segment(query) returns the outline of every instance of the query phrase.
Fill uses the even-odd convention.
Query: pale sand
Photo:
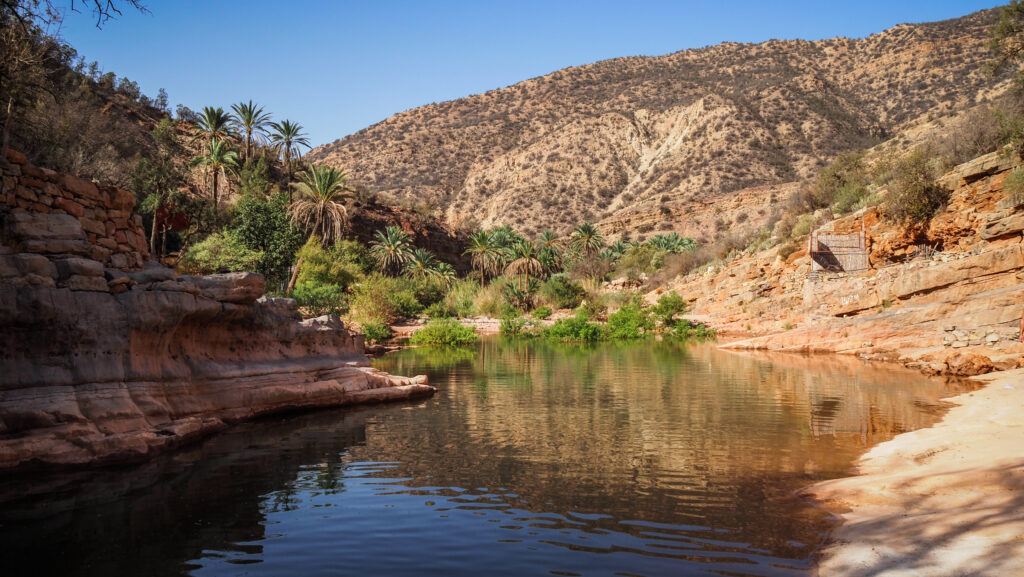
[[[903,434],[870,450],[859,463],[859,476],[820,483],[804,491],[832,511],[842,512],[843,524],[835,530],[822,554],[820,577],[1024,576],[1024,368],[974,377],[989,383],[985,388],[949,399],[955,405],[937,426]]]

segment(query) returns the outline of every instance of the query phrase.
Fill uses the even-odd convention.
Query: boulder
[[[973,353],[960,353],[949,358],[946,362],[949,374],[960,376],[971,376],[989,373],[993,371],[994,367],[992,361],[986,356]]]
[[[80,258],[60,258],[52,260],[59,274],[60,278],[65,279],[75,275],[95,277],[102,277],[104,274],[103,264],[95,260]]]
[[[221,302],[239,304],[252,304],[265,293],[265,284],[264,277],[260,274],[245,272],[236,272],[204,276],[190,277],[199,288],[203,296]]]

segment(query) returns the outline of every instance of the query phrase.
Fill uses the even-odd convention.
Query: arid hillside
[[[562,70],[490,92],[410,110],[311,152],[307,158],[346,168],[353,180],[381,193],[410,202],[433,205],[453,224],[511,225],[529,234],[547,226],[562,231],[584,220],[604,221],[604,229],[645,233],[651,230],[676,230],[696,237],[709,237],[738,223],[759,221],[792,187],[747,191],[744,210],[722,216],[711,209],[736,191],[802,180],[841,153],[872,146],[911,125],[975,105],[1005,90],[1006,82],[985,75],[987,31],[996,15],[984,10],[961,18],[928,24],[901,25],[863,39],[839,38],[821,41],[775,40],[755,45],[731,43],[655,57],[628,57]]]

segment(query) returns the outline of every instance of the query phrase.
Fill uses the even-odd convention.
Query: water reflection
[[[394,373],[428,372],[440,391],[435,398],[415,404],[365,410],[320,412],[239,426],[196,447],[134,469],[0,480],[0,569],[2,574],[139,575],[425,574],[744,575],[808,575],[811,553],[831,523],[821,511],[793,497],[792,490],[817,480],[844,474],[866,446],[935,421],[940,399],[957,387],[907,373],[837,359],[763,358],[726,354],[709,347],[650,343],[586,347],[490,339],[474,350],[414,349],[386,357],[378,365]]]

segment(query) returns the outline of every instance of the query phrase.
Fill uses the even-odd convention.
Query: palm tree
[[[537,249],[537,257],[541,262],[544,273],[548,275],[553,274],[561,268],[562,250],[558,235],[549,229],[544,229],[539,235],[536,241]]]
[[[231,134],[229,129],[233,118],[220,107],[212,107],[208,106],[203,108],[197,121],[197,125],[199,134],[196,136],[204,136],[211,140],[218,138],[229,138]]]
[[[239,131],[244,133],[245,147],[245,159],[248,160],[251,155],[251,146],[254,135],[258,137],[262,134],[270,119],[270,115],[264,112],[263,107],[255,104],[251,100],[247,103],[239,103],[232,106],[233,113],[232,122]]]
[[[219,176],[230,168],[238,167],[238,157],[237,152],[233,150],[227,142],[213,137],[209,142],[204,154],[193,159],[192,165],[206,168],[212,175],[212,199],[214,214],[214,224],[216,225],[218,219],[219,195]]]
[[[370,254],[377,262],[379,269],[386,274],[391,274],[399,270],[411,257],[413,253],[413,246],[409,237],[401,228],[394,226],[388,226],[384,231],[378,230],[375,233],[376,240],[371,243]]]
[[[471,262],[474,269],[479,271],[482,289],[485,281],[486,261],[490,246],[490,234],[486,231],[479,231],[470,235],[469,242],[469,246],[462,254],[471,256]]]
[[[300,198],[289,207],[288,212],[291,220],[311,234],[319,237],[324,247],[329,246],[341,238],[344,229],[347,224],[347,210],[342,203],[345,193],[352,191],[346,184],[347,174],[335,168],[320,164],[312,164],[309,169],[299,174],[299,182],[293,186],[300,192]]]
[[[422,248],[415,248],[409,256],[403,267],[403,273],[406,277],[414,279],[423,280],[436,277],[438,271],[436,269],[437,261],[433,254]]]
[[[536,248],[532,241],[527,240],[523,240],[514,244],[511,248],[511,260],[505,269],[505,273],[519,276],[522,288],[521,290],[525,290],[529,285],[530,275],[539,276],[542,271],[542,264],[536,257]]]
[[[268,124],[272,130],[269,141],[283,152],[289,182],[291,179],[291,174],[292,166],[291,161],[293,152],[299,152],[299,146],[311,147],[306,135],[302,131],[302,125],[284,119],[282,122],[272,122]]]
[[[595,254],[599,252],[604,245],[604,239],[598,228],[589,222],[585,222],[572,231],[570,238],[570,248],[575,252],[591,259]]]
[[[446,289],[451,287],[457,277],[456,270],[449,263],[442,261],[438,261],[434,267],[435,273],[435,278],[443,282]]]

